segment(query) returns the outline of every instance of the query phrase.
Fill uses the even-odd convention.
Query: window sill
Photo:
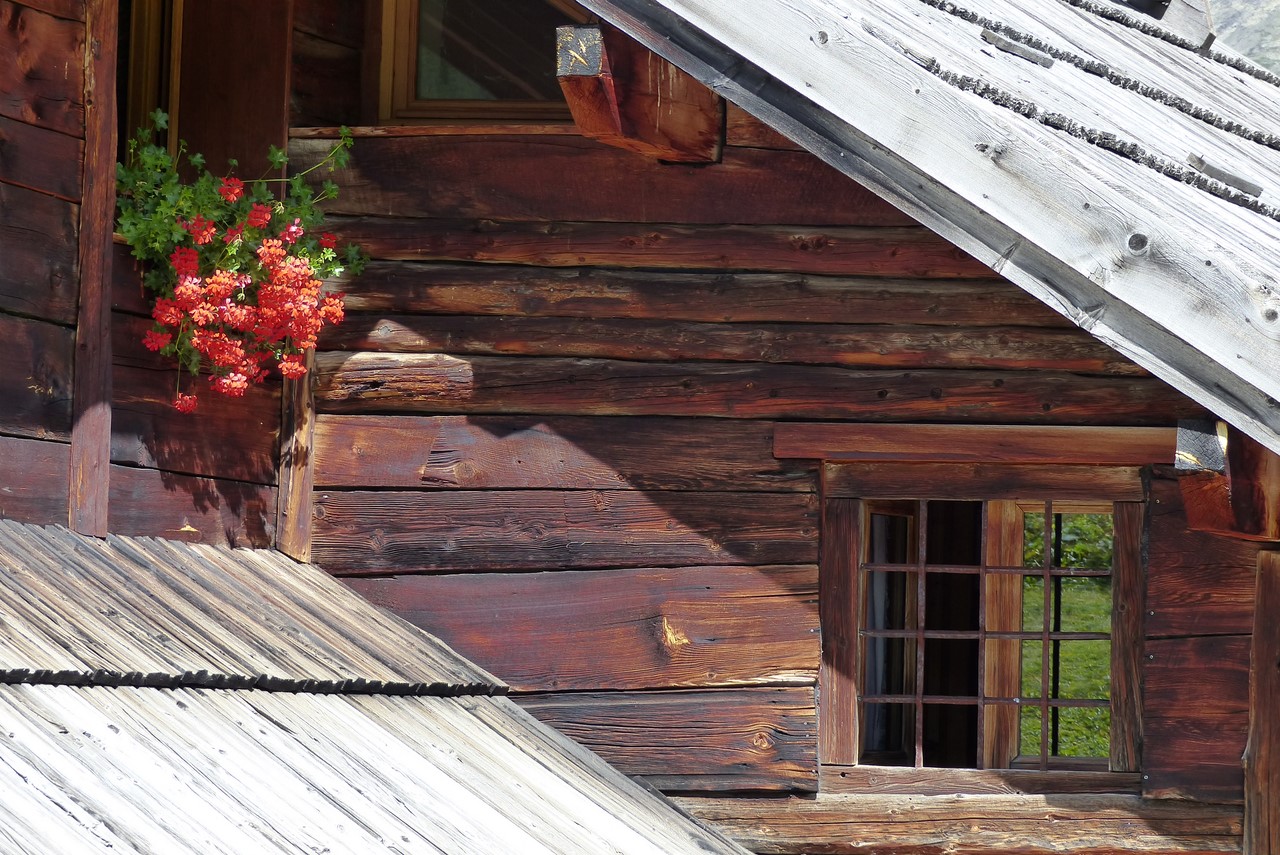
[[[1078,794],[1139,794],[1141,790],[1141,774],[1134,772],[1063,770],[1046,771],[1019,769],[979,770],[882,766],[841,766],[823,764],[819,771],[819,791],[824,794],[891,794],[936,796],[959,795]]]

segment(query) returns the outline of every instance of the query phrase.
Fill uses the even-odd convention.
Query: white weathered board
[[[1233,54],[1198,54],[1138,15],[1096,0],[1032,0],[1014,5],[987,0],[961,5],[939,0],[584,0],[588,6],[970,253],[1126,355],[1276,451],[1280,449],[1280,212],[1270,203],[1280,201],[1280,90],[1273,75],[1249,73]],[[1263,187],[1259,200],[1192,169],[1189,155]],[[1057,58],[1049,67],[1004,51],[982,37],[984,29]]]

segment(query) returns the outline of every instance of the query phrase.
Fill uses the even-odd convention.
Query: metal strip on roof
[[[503,683],[422,631],[377,608],[313,566],[298,564],[279,554],[177,543],[148,538],[111,538],[102,543],[57,527],[41,528],[0,520],[0,623],[0,682],[221,687],[326,692],[377,692],[408,694],[494,693],[506,690]]]

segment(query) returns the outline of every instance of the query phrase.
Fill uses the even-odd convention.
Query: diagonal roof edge
[[[872,133],[877,105],[864,97],[873,90],[883,103],[910,105],[913,116],[894,116],[903,125],[933,120],[961,95],[930,84],[932,76],[908,50],[885,51],[875,36],[839,20],[832,3],[762,4],[753,0],[728,12],[705,0],[581,0],[587,6],[850,177],[857,180],[1139,364],[1273,450],[1280,451],[1280,372],[1276,372],[1275,264],[1247,246],[1214,244],[1218,254],[1201,269],[1178,256],[1185,279],[1153,261],[1159,253],[1201,237],[1176,218],[1189,205],[1178,184],[1160,185],[1172,198],[1168,211],[1152,211],[1139,199],[1122,195],[1116,182],[1094,180],[1077,196],[1096,197],[1108,203],[1063,210],[1062,221],[1040,221],[1038,229],[1007,216],[1021,192],[1050,210],[1054,191],[1078,177],[1070,171],[1091,158],[1114,173],[1116,167],[1088,151],[1089,144],[1018,119],[987,111],[971,131],[980,141],[950,146],[955,162],[944,166],[917,148],[903,155]],[[881,74],[831,74],[844,70],[829,48],[825,26],[877,54]],[[1034,182],[985,154],[981,140],[1004,140],[1039,152],[1043,174]],[[731,14],[759,31],[758,38],[744,39],[723,24]],[[1004,191],[1003,210],[986,193],[970,192],[983,180]],[[1196,312],[1214,295],[1230,299],[1201,316]],[[784,5],[793,17],[786,33],[777,26]],[[1205,197],[1190,203],[1222,216]],[[1092,255],[1063,251],[1073,241]],[[1229,241],[1233,228],[1227,224],[1222,240]]]

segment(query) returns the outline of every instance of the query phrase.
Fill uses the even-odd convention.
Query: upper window
[[[1056,504],[1052,502],[920,500],[864,503],[864,537],[858,571],[859,601],[861,763],[878,765],[980,768],[1107,768],[1110,763],[1112,619],[1113,514],[1111,505]]]
[[[570,0],[384,0],[382,99],[381,116],[385,122],[440,120],[558,121],[570,119],[556,76],[556,27],[587,21],[588,13]]]

